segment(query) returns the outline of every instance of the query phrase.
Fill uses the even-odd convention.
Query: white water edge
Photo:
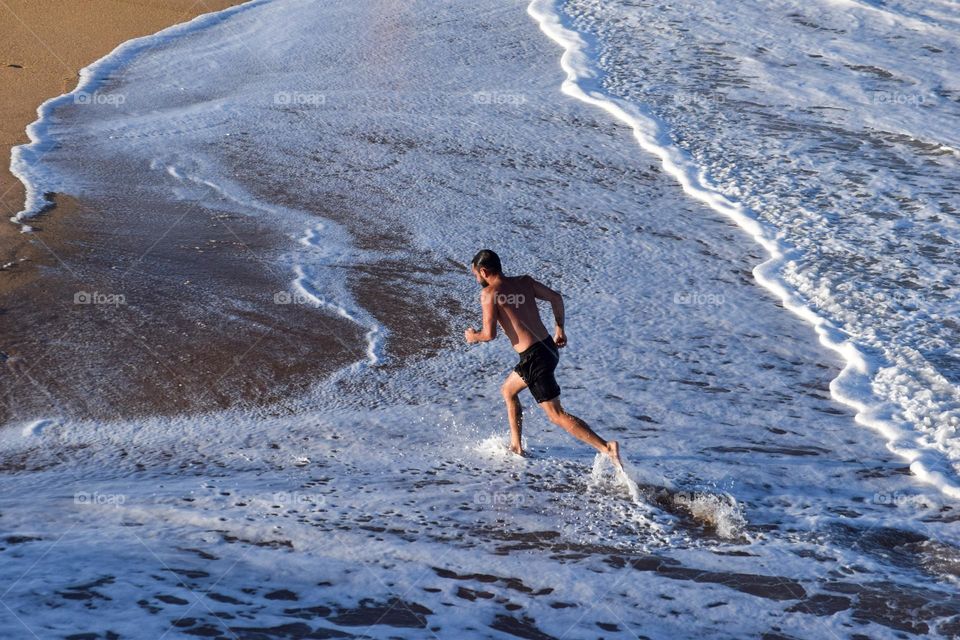
[[[527,11],[537,22],[544,33],[564,49],[560,63],[567,77],[561,88],[565,94],[601,109],[631,128],[640,147],[659,159],[665,172],[675,178],[688,195],[733,220],[768,253],[769,259],[752,270],[757,282],[779,298],[783,306],[814,326],[822,344],[841,355],[847,364],[829,387],[834,398],[856,410],[856,421],[875,430],[887,440],[888,449],[908,461],[912,472],[920,479],[935,486],[947,496],[960,500],[960,486],[953,474],[941,471],[951,466],[942,452],[919,442],[923,436],[908,424],[887,419],[892,410],[883,399],[877,397],[870,389],[871,382],[882,364],[871,360],[849,336],[802,299],[780,275],[787,263],[799,259],[801,254],[748,208],[726,196],[708,182],[705,175],[688,154],[672,143],[669,126],[645,107],[612,96],[602,90],[595,64],[588,54],[588,47],[581,35],[564,25],[559,6],[563,0],[532,0]]]

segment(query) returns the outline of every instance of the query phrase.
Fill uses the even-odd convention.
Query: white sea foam
[[[960,498],[960,483],[957,478],[960,461],[960,439],[955,436],[958,418],[950,407],[960,401],[957,389],[928,366],[915,373],[884,357],[868,355],[860,342],[850,336],[850,329],[833,321],[815,303],[816,297],[800,291],[783,276],[787,267],[803,260],[806,255],[789,241],[789,235],[782,233],[743,203],[714,185],[692,154],[679,146],[669,124],[646,105],[627,100],[610,93],[601,82],[603,75],[592,58],[582,35],[564,25],[559,0],[533,0],[528,9],[547,35],[564,48],[561,63],[567,76],[563,84],[564,93],[604,110],[631,127],[641,148],[659,158],[664,170],[679,182],[687,194],[732,219],[766,250],[770,258],[753,269],[755,279],[779,298],[784,306],[813,325],[822,343],[845,358],[846,366],[830,386],[833,396],[856,410],[857,421],[876,430],[886,438],[890,450],[908,460],[914,473],[953,498]],[[927,394],[912,376],[924,376],[942,390],[938,393]],[[921,402],[920,394],[927,395],[933,404],[912,412],[907,406]],[[891,374],[900,378],[901,384],[884,384]]]
[[[675,499],[677,504],[687,509],[695,520],[715,529],[720,537],[734,540],[742,535],[748,526],[741,507],[737,502],[735,498],[729,495],[721,495],[705,492],[680,493]]]

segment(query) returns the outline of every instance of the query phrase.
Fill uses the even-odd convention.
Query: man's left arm
[[[485,291],[481,291],[481,302],[483,317],[482,329],[478,331],[471,327],[465,331],[465,338],[468,343],[485,342],[495,339],[497,334],[496,323],[496,309],[493,295]]]
[[[534,291],[535,298],[546,300],[550,303],[555,320],[556,326],[554,340],[558,348],[562,348],[566,346],[567,340],[564,327],[565,317],[565,309],[563,297],[561,293],[553,290],[543,284],[528,276]]]

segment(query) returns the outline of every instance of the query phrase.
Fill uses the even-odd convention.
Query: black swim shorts
[[[526,383],[536,402],[541,403],[555,398],[560,395],[560,388],[555,380],[554,372],[559,360],[559,350],[552,337],[549,336],[543,340],[534,344],[519,354],[521,360],[514,369]]]

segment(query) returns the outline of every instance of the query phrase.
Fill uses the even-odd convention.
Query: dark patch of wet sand
[[[237,405],[260,405],[275,402],[343,366],[365,358],[364,327],[305,304],[275,304],[275,293],[287,290],[294,274],[276,264],[276,256],[291,249],[293,241],[263,226],[253,217],[231,216],[179,203],[143,202],[138,212],[59,195],[54,207],[33,221],[36,231],[22,236],[14,265],[0,271],[0,389],[0,424],[43,416],[105,419],[214,410]]]
[[[467,264],[456,264],[448,259],[417,248],[409,232],[387,220],[380,220],[377,211],[351,204],[336,194],[314,193],[309,185],[297,189],[295,181],[299,176],[289,174],[285,168],[277,168],[265,179],[263,175],[249,173],[244,168],[247,164],[234,147],[224,149],[234,175],[244,175],[244,188],[259,200],[294,210],[314,212],[320,219],[331,221],[341,226],[349,236],[351,245],[360,251],[369,251],[376,257],[368,262],[361,259],[350,265],[342,265],[348,289],[355,303],[367,311],[389,336],[382,346],[383,367],[389,369],[408,365],[412,359],[432,357],[442,350],[463,344],[462,332],[466,327],[458,327],[453,323],[470,315],[462,300],[451,294],[437,294],[438,289],[449,288],[450,274],[461,274],[464,279],[472,277]],[[238,148],[247,143],[234,141]],[[402,258],[397,257],[398,250],[402,251]]]

